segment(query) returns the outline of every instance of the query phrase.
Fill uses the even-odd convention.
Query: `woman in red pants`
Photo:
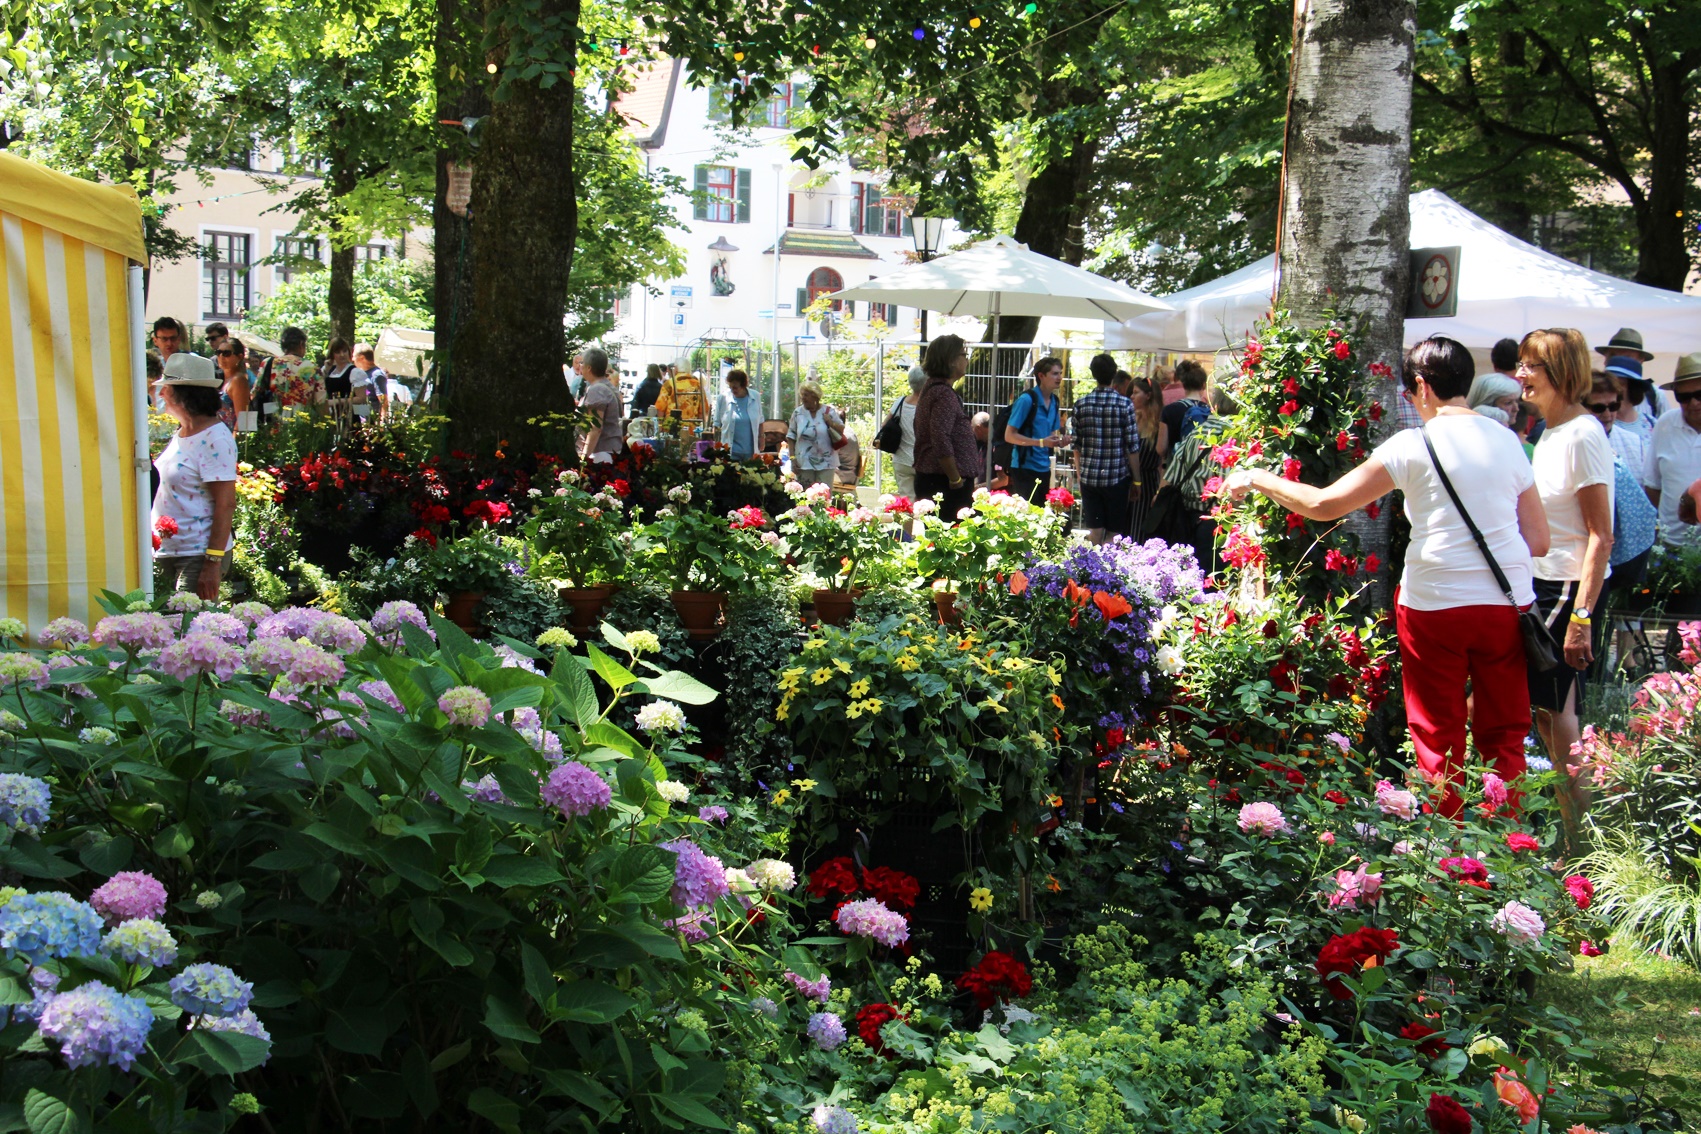
[[[1470,728],[1479,754],[1504,780],[1513,781],[1525,770],[1524,741],[1531,724],[1527,672],[1518,613],[1534,601],[1532,557],[1548,552],[1549,527],[1530,464],[1514,434],[1467,406],[1475,366],[1464,345],[1438,335],[1415,345],[1408,354],[1403,379],[1406,394],[1425,425],[1394,434],[1361,465],[1327,488],[1292,482],[1265,470],[1238,472],[1227,481],[1232,497],[1259,490],[1285,508],[1314,520],[1333,521],[1397,489],[1404,492],[1413,535],[1395,602],[1407,714],[1419,766],[1431,783],[1447,784],[1441,812],[1454,817],[1462,805],[1456,790],[1466,750],[1467,694],[1475,694]],[[1436,470],[1436,458],[1511,586],[1511,598],[1503,591]]]

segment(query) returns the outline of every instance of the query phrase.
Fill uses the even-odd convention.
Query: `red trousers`
[[[1525,773],[1524,742],[1530,727],[1530,704],[1525,656],[1516,608],[1508,604],[1469,606],[1439,610],[1415,610],[1399,603],[1396,595],[1396,623],[1403,664],[1402,674],[1408,723],[1420,769],[1432,784],[1446,781],[1446,792],[1439,810],[1449,818],[1456,817],[1463,804],[1456,790],[1466,753],[1467,681],[1471,698],[1470,727],[1479,755],[1509,785],[1514,808],[1518,795],[1514,781]]]

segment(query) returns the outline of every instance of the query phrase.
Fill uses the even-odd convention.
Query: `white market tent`
[[[1701,297],[1662,290],[1593,271],[1529,244],[1484,221],[1438,190],[1427,190],[1411,196],[1411,244],[1415,247],[1459,246],[1457,315],[1443,319],[1407,319],[1404,336],[1408,345],[1436,333],[1454,337],[1483,357],[1495,341],[1541,327],[1568,326],[1580,329],[1592,346],[1606,342],[1619,327],[1636,328],[1655,357],[1645,372],[1659,381],[1672,375],[1677,356],[1701,349]],[[1175,310],[1141,315],[1120,323],[1105,322],[1105,348],[1204,353],[1239,346],[1269,309],[1274,273],[1273,255],[1217,280],[1164,297]]]

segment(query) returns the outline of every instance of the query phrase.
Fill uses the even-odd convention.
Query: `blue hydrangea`
[[[186,967],[169,985],[172,1002],[182,1010],[193,1015],[233,1016],[247,1008],[252,997],[252,984],[243,981],[227,966],[203,962]]]
[[[0,774],[0,826],[12,831],[34,835],[49,821],[51,804],[51,790],[45,782],[37,778],[11,773]]]
[[[271,1039],[268,1031],[252,1009],[245,1009],[233,1015],[224,1017],[214,1016],[198,1016],[190,1022],[190,1028],[200,1028],[212,1032],[240,1033],[269,1043]]]
[[[135,918],[124,922],[107,933],[100,946],[102,951],[108,955],[131,964],[160,968],[173,964],[177,957],[178,945],[168,929],[156,920],[145,918]]]
[[[100,981],[91,981],[71,991],[55,996],[42,1014],[39,1027],[42,1035],[58,1043],[69,1067],[113,1065],[127,1071],[144,1049],[153,1020],[152,1012],[141,997],[121,993]]]
[[[90,905],[58,891],[14,897],[0,907],[0,947],[14,954],[21,954],[33,963],[40,963],[43,959],[93,955],[99,948],[103,919]]]

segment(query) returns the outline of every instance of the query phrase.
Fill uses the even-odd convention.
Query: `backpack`
[[[1011,469],[1015,446],[1006,440],[1006,433],[1016,406],[1023,398],[1031,396],[1033,392],[1031,388],[1022,392],[1007,406],[1000,409],[995,416],[992,424],[991,437],[992,462],[995,469]],[[1027,420],[1030,428],[1037,414],[1038,407],[1036,403]],[[1032,437],[1025,427],[1017,430],[1020,436]]]
[[[1211,414],[1210,406],[1206,402],[1191,401],[1183,416],[1178,433],[1178,441],[1186,439],[1195,427],[1205,422]]]

